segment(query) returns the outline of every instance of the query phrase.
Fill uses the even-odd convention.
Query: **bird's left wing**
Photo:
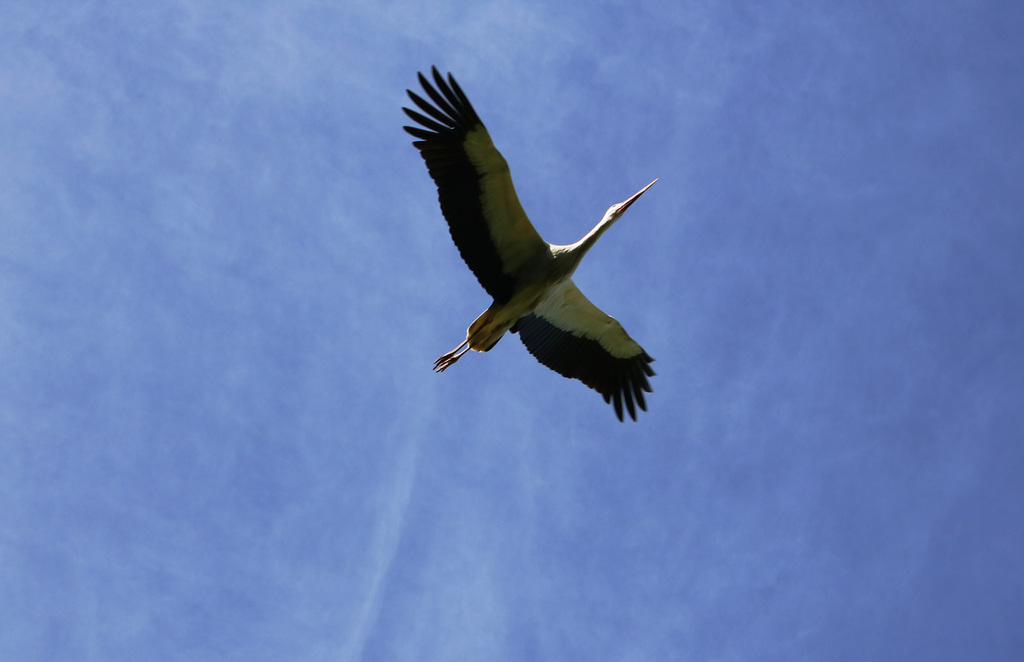
[[[403,128],[419,140],[413,143],[419,150],[437,187],[441,209],[459,252],[486,291],[499,303],[507,303],[513,295],[516,274],[525,263],[548,248],[527,217],[516,194],[507,163],[493,144],[486,129],[464,93],[450,74],[446,81],[434,66],[432,70],[434,86],[420,73],[419,80],[432,104],[411,91],[406,92],[422,113],[403,107],[406,114],[421,126]]]
[[[602,311],[585,297],[571,280],[567,279],[553,290],[550,294],[532,313],[520,318],[510,331],[517,332],[529,352],[540,362],[565,377],[578,379],[603,395],[605,402],[612,402],[619,420],[623,420],[623,404],[632,419],[636,420],[636,406],[646,412],[645,392],[652,392],[648,378],[656,374],[649,364],[654,360],[627,334],[619,322]]]

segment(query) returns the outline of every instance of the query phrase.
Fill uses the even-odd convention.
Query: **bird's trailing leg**
[[[453,364],[470,349],[468,339],[453,350],[441,356],[435,361],[434,368],[435,372],[442,372]]]
[[[453,350],[441,356],[435,361],[434,368],[435,372],[442,372],[453,364],[467,352],[471,349],[480,352],[486,352],[493,348],[511,325],[518,318],[513,316],[511,320],[506,319],[507,315],[500,315],[503,311],[503,305],[495,302],[474,321],[467,330],[466,340]]]

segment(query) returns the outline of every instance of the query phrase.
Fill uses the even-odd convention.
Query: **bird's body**
[[[624,332],[620,324],[588,301],[570,279],[584,256],[598,239],[653,182],[624,202],[612,206],[594,229],[576,243],[566,246],[549,244],[540,237],[520,205],[507,166],[462,90],[449,73],[448,82],[433,68],[434,88],[421,73],[419,80],[434,106],[409,90],[410,99],[427,115],[405,108],[406,114],[423,127],[404,127],[413,137],[438,188],[440,205],[460,254],[495,302],[470,325],[464,342],[435,361],[435,371],[445,371],[470,349],[486,353],[509,331],[518,332],[528,350],[543,364],[565,376],[579,379],[613,403],[619,419],[623,419],[623,404],[635,421],[635,404],[645,411],[644,391],[651,392],[647,376],[654,376],[650,356]]]

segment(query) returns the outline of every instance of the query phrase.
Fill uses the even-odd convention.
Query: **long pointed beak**
[[[657,178],[650,183],[635,194],[620,204],[618,211],[621,214],[641,196],[645,192],[659,180]]]

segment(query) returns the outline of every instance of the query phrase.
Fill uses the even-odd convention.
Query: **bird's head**
[[[606,213],[605,217],[607,221],[613,222],[619,219],[632,204],[658,180],[657,178],[639,191],[624,201],[611,206]]]
[[[600,236],[618,220],[632,204],[658,180],[656,179],[624,201],[613,205],[609,208],[600,222],[584,237],[569,248],[575,256],[568,274],[573,272],[585,253],[593,246]]]

